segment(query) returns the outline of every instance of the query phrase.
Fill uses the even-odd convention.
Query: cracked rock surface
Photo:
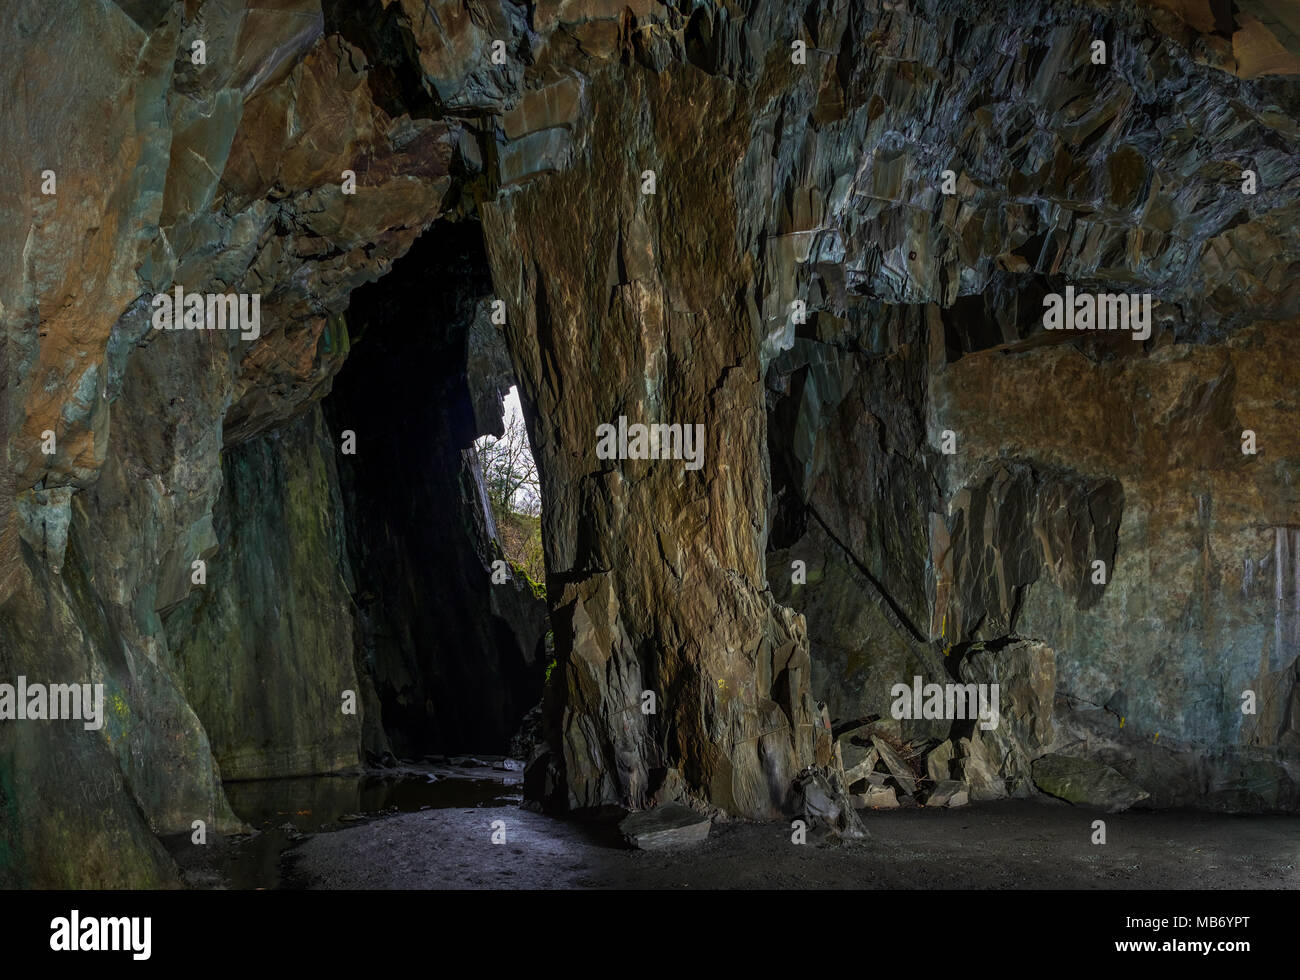
[[[0,725],[0,883],[72,887],[173,884],[176,871],[155,838],[205,819],[216,833],[239,830],[220,778],[322,772],[384,753],[398,717],[451,718],[460,691],[493,738],[537,683],[538,615],[527,597],[451,587],[467,649],[440,647],[435,586],[405,595],[369,559],[429,572],[440,546],[469,577],[487,573],[492,551],[464,441],[495,426],[482,407],[517,382],[544,487],[543,533],[557,670],[544,695],[546,745],[530,770],[530,790],[555,810],[681,802],[705,813],[769,819],[793,810],[797,773],[832,761],[835,730],[880,719],[893,736],[948,745],[943,766],[979,799],[1031,792],[1037,758],[1073,758],[1108,767],[1159,804],[1288,811],[1300,807],[1300,432],[1295,423],[1300,317],[1300,32],[1287,4],[1251,0],[1226,19],[1205,0],[1007,3],[986,20],[954,0],[661,3],[654,0],[289,0],[261,5],[214,0],[20,1],[0,46],[0,165],[0,448],[0,677],[105,684],[105,726]],[[354,519],[397,454],[351,460],[337,453],[348,420],[320,407],[362,336],[353,294],[456,221],[481,235],[484,291],[465,275],[423,376],[403,375],[401,396],[445,398],[446,418],[405,430],[439,441],[420,516]],[[914,677],[1003,684],[1003,725],[991,733],[948,721],[892,719],[889,689]],[[1152,295],[1150,335],[1043,331],[1043,297],[1066,289]],[[595,457],[595,428],[618,419],[705,425],[705,466]],[[151,329],[151,297],[180,285],[188,292],[260,294],[261,334]],[[504,300],[509,371],[483,351],[482,301]],[[484,644],[509,697],[466,680]],[[404,520],[429,522],[428,536],[392,544]],[[359,715],[338,712],[340,689],[358,694]],[[658,692],[656,714],[638,710],[643,690]],[[430,291],[452,276],[431,266]]]

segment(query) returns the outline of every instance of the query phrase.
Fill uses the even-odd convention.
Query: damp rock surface
[[[1197,4],[1012,1],[987,18],[962,1],[764,0],[722,7],[570,0],[527,7],[503,0],[304,0],[266,5],[17,0],[0,48],[3,183],[0,193],[0,511],[0,677],[105,684],[104,728],[0,726],[0,886],[173,886],[178,870],[157,842],[204,815],[216,833],[241,831],[221,778],[314,772],[399,753],[504,751],[523,712],[544,704],[531,795],[552,811],[645,806],[668,795],[746,819],[783,822],[796,809],[796,775],[833,758],[835,729],[879,720],[895,739],[951,744],[935,773],[963,780],[973,802],[1035,794],[1034,761],[1076,747],[1132,776],[1158,806],[1253,812],[1300,808],[1296,655],[1300,655],[1300,430],[1294,425],[1300,344],[1300,104],[1296,34],[1252,16],[1222,27]],[[543,477],[546,608],[526,581],[487,586],[495,555],[468,446],[509,380],[517,384]],[[999,728],[891,715],[891,685],[922,680],[1005,685]],[[1147,334],[1043,330],[1043,298],[1066,290],[1151,296]],[[173,291],[261,296],[259,332],[153,329],[152,298]],[[597,458],[596,429],[619,421],[703,426],[701,461]],[[480,247],[470,266],[397,267],[469,229]],[[404,341],[387,361],[363,291]],[[655,714],[636,710],[647,689],[661,695]]]

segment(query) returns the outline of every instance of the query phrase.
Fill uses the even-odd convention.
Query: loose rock
[[[1147,798],[1149,794],[1111,767],[1090,760],[1060,755],[1046,755],[1034,762],[1032,767],[1034,782],[1042,791],[1072,803],[1102,808],[1110,812],[1122,811]]]
[[[620,823],[619,828],[630,847],[643,850],[655,850],[683,846],[699,842],[707,838],[711,824],[711,819],[681,804],[669,803],[650,810],[639,811],[631,814]]]

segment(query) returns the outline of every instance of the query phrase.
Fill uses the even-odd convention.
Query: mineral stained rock
[[[1058,755],[1044,755],[1035,761],[1032,768],[1034,781],[1044,792],[1069,802],[1105,809],[1109,812],[1120,812],[1150,797],[1147,792],[1110,767],[1091,760]]]
[[[953,746],[947,774],[968,784],[972,800],[1032,792],[1034,760],[1076,744],[1140,782],[1155,804],[1258,810],[1300,806],[1299,432],[1297,428],[1300,46],[1271,3],[1244,3],[1226,25],[1203,2],[1008,2],[991,19],[954,0],[710,3],[583,0],[289,0],[272,4],[18,0],[1,45],[0,345],[0,675],[104,683],[109,707],[103,730],[0,722],[0,885],[108,886],[175,881],[155,833],[239,830],[220,777],[328,770],[386,750],[392,738],[434,743],[463,725],[504,740],[529,706],[542,621],[515,579],[507,596],[482,586],[492,547],[463,440],[493,429],[488,408],[517,382],[545,489],[542,522],[556,666],[543,698],[545,747],[530,767],[529,790],[559,809],[647,805],[665,793],[750,818],[792,813],[794,777],[832,751],[813,705],[824,701],[836,728],[870,720]],[[347,317],[354,293],[455,221],[482,235],[483,294],[468,274],[392,398],[416,402],[425,383],[446,411],[393,418],[351,458],[339,451],[343,431],[377,424],[348,392],[320,407],[354,350]],[[914,676],[1006,684],[997,731],[889,717],[889,688]],[[1042,297],[1065,289],[1153,295],[1150,336],[1042,331]],[[595,458],[595,427],[619,418],[705,426],[704,467]],[[179,285],[189,292],[260,294],[261,333],[151,329],[151,297]],[[421,438],[435,447],[410,512],[381,488],[385,471]],[[501,301],[507,370],[480,316]],[[464,650],[438,634],[438,601],[466,638]]]

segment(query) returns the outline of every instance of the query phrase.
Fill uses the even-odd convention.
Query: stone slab
[[[699,842],[707,838],[711,824],[711,818],[700,814],[681,804],[669,803],[650,810],[634,812],[621,822],[620,829],[628,843],[635,849],[654,850],[683,846]]]

